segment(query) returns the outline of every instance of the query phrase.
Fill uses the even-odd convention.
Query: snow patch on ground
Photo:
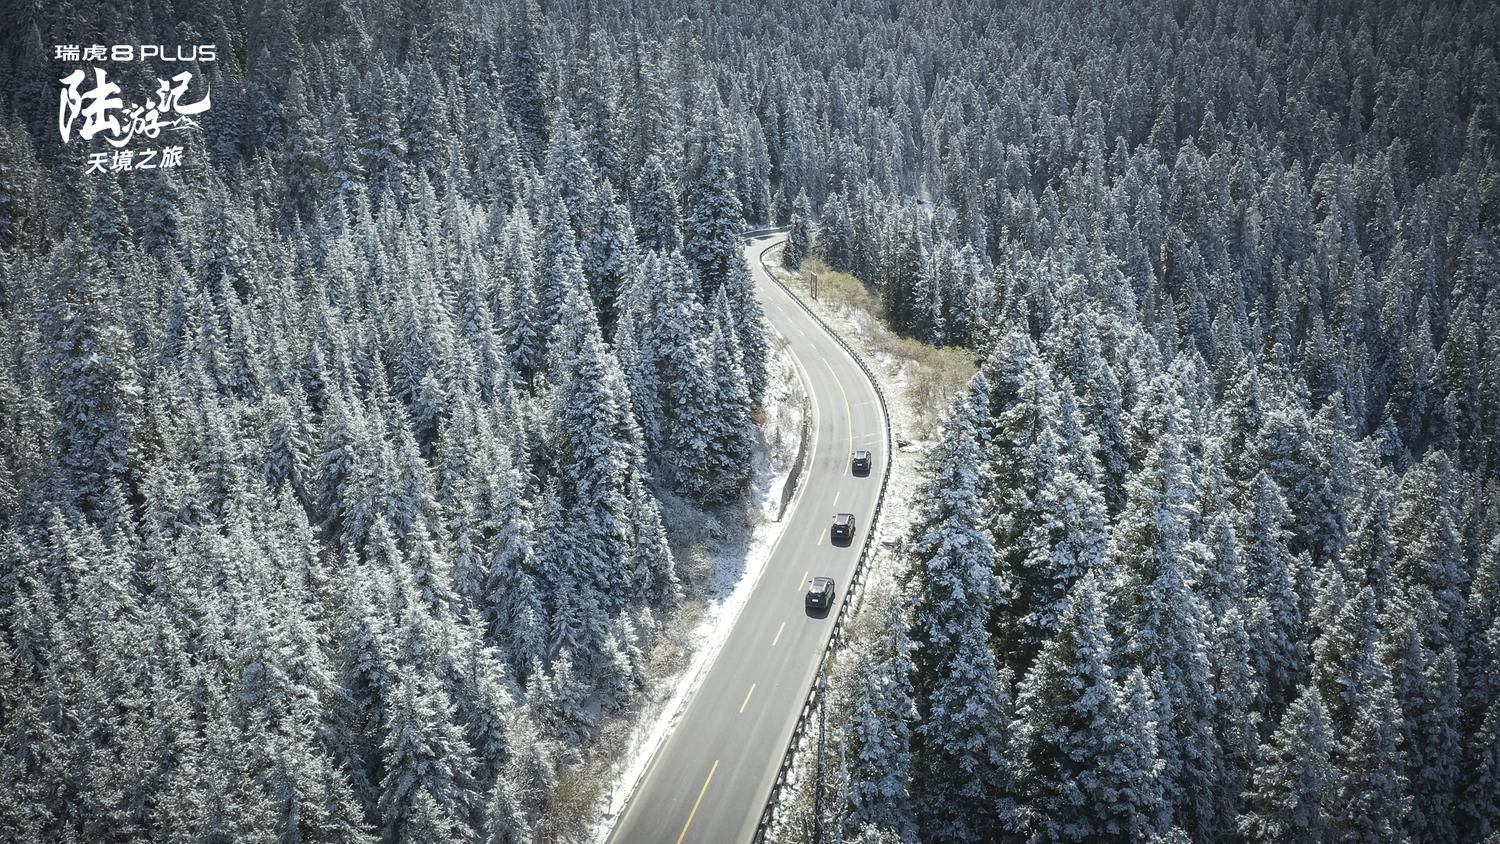
[[[687,596],[702,603],[700,613],[686,641],[699,645],[683,668],[651,680],[635,707],[635,722],[625,743],[626,750],[610,764],[611,783],[595,813],[596,820],[586,840],[602,844],[665,738],[671,733],[705,669],[713,661],[760,576],[784,525],[776,521],[786,481],[798,452],[798,438],[809,403],[784,341],[773,336],[768,363],[770,374],[764,405],[766,418],[758,436],[751,487],[748,524],[732,529],[677,500],[662,497],[664,521],[683,530],[696,530],[699,535],[673,537],[699,548],[713,548],[703,572],[697,594]]]

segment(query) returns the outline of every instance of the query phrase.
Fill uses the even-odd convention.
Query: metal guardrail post
[[[892,442],[887,402],[882,389],[870,368],[848,343],[771,271],[764,258],[766,249],[756,256],[767,276],[784,289],[810,317],[848,353],[873,387],[878,399],[885,433],[886,457],[870,527],[867,531],[850,583],[839,606],[832,632],[820,659],[819,677],[826,673],[828,660],[842,643],[842,631],[848,608],[862,581],[882,509],[892,462]],[[818,697],[819,689],[816,680],[800,713],[771,791],[752,840],[757,844],[764,842],[777,804],[805,728],[808,716]]]

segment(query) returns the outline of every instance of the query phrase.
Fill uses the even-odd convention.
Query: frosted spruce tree
[[[782,262],[785,267],[795,270],[800,266],[803,259],[811,252],[811,230],[815,222],[812,218],[811,205],[805,190],[799,192],[793,205],[790,226],[782,253]]]
[[[1303,618],[1302,603],[1297,594],[1297,571],[1304,563],[1293,557],[1288,547],[1287,510],[1275,481],[1264,471],[1255,477],[1253,504],[1241,529],[1244,540],[1242,555],[1246,576],[1246,595],[1251,602],[1248,631],[1252,642],[1257,673],[1264,681],[1267,711],[1274,717],[1289,703],[1304,671],[1305,656],[1301,640]]]
[[[1158,754],[1151,692],[1139,668],[1126,673],[1124,685],[1115,680],[1101,572],[1093,572],[1074,584],[1058,629],[1020,685],[1017,695],[1012,752],[1016,799],[1015,822],[1025,836],[1060,841],[1131,841],[1162,834],[1169,809],[1162,793],[1163,764]]]
[[[1161,724],[1161,754],[1164,764],[1165,790],[1175,821],[1191,837],[1214,837],[1230,819],[1219,817],[1210,799],[1223,775],[1220,749],[1213,736],[1217,705],[1210,687],[1210,664],[1207,649],[1209,629],[1197,588],[1209,550],[1193,535],[1198,517],[1195,487],[1183,441],[1183,411],[1178,399],[1169,395],[1165,429],[1151,449],[1143,468],[1128,485],[1126,506],[1115,525],[1105,563],[1117,577],[1111,597],[1121,633],[1120,657],[1124,665],[1138,667],[1153,680],[1154,691],[1171,716]]]
[[[1012,332],[990,349],[984,365],[989,417],[985,424],[988,465],[994,477],[989,500],[994,505],[987,519],[999,554],[996,569],[997,585],[995,627],[1008,667],[1023,673],[1056,628],[1068,589],[1077,578],[1097,565],[1105,550],[1105,510],[1093,483],[1094,469],[1089,442],[1068,443],[1065,436],[1083,437],[1072,412],[1067,412],[1046,364],[1028,337]],[[1073,430],[1058,430],[1059,421]]]
[[[1261,748],[1262,761],[1254,774],[1252,788],[1245,793],[1246,808],[1237,821],[1240,832],[1253,840],[1276,842],[1324,841],[1329,836],[1331,825],[1325,807],[1332,799],[1335,775],[1330,763],[1333,735],[1316,688],[1308,687],[1289,706],[1269,744]]]
[[[1008,791],[1003,749],[1010,706],[1008,672],[1001,674],[990,647],[986,621],[993,605],[995,550],[983,523],[982,505],[989,483],[977,437],[978,420],[970,396],[962,394],[952,404],[944,424],[943,440],[931,463],[938,470],[926,488],[925,504],[913,530],[914,575],[920,582],[912,617],[918,645],[914,696],[922,724],[913,743],[918,769],[913,783],[922,837],[956,841],[976,840],[990,834]],[[976,377],[972,390],[984,390],[983,377]]]
[[[842,739],[847,753],[848,778],[845,823],[845,835],[854,839],[875,828],[901,841],[914,841],[917,831],[911,791],[913,737],[909,722],[917,718],[911,674],[914,669],[912,644],[904,602],[899,597],[890,604],[883,636],[861,659],[854,702]]]
[[[637,238],[642,247],[666,255],[681,248],[681,218],[678,199],[679,191],[669,175],[660,156],[654,153],[647,158],[642,171],[636,176],[632,198],[633,216]]]

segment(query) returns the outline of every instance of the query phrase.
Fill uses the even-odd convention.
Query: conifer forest
[[[798,842],[1500,842],[1500,6],[1488,0],[1140,0],[630,0],[125,0],[0,3],[0,783],[0,842],[512,842],[589,840],[559,817],[610,719],[627,718],[653,680],[650,654],[703,588],[679,534],[699,520],[746,521],[778,352],[744,249],[747,227],[788,227],[781,263],[815,261],[862,282],[886,327],[917,343],[972,352],[978,370],[944,410],[911,489],[913,527],[893,537],[895,596],[836,653],[849,690],[827,709],[813,833]],[[129,148],[172,147],[151,166],[111,145],[149,120],[101,127],[92,68],[177,126]],[[214,45],[170,64],[147,60],[144,45]],[[131,60],[67,51],[66,46],[135,45]]]

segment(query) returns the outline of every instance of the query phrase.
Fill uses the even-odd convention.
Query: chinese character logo
[[[60,97],[59,127],[63,143],[69,143],[73,124],[81,114],[84,121],[78,135],[88,141],[101,131],[109,130],[105,140],[116,148],[124,148],[139,133],[153,139],[164,129],[176,130],[198,125],[191,116],[207,111],[211,105],[209,91],[196,103],[185,103],[180,100],[187,91],[192,74],[185,71],[171,77],[172,86],[167,80],[160,80],[155,100],[147,98],[144,105],[124,106],[119,86],[109,82],[106,71],[100,68],[94,68],[94,86],[85,92],[81,88],[86,76],[82,68],[59,80],[65,85]],[[125,119],[123,127],[114,112],[122,112]],[[175,114],[175,119],[163,122],[162,117]]]
[[[205,87],[201,98],[190,102],[188,94],[193,78],[192,72],[182,71],[166,79],[159,79],[156,91],[141,104],[126,103],[120,86],[111,82],[105,68],[91,67],[92,77],[81,68],[59,79],[63,86],[59,98],[58,127],[63,144],[70,143],[75,135],[86,142],[100,135],[115,151],[112,157],[108,152],[90,153],[89,172],[120,171],[176,167],[181,165],[182,146],[136,150],[124,149],[139,137],[155,140],[164,131],[181,131],[200,124],[193,118],[211,108],[211,92]],[[103,60],[105,53],[103,46],[80,49],[75,45],[58,45],[54,57],[59,60]],[[154,53],[161,55],[161,48],[152,48]]]

